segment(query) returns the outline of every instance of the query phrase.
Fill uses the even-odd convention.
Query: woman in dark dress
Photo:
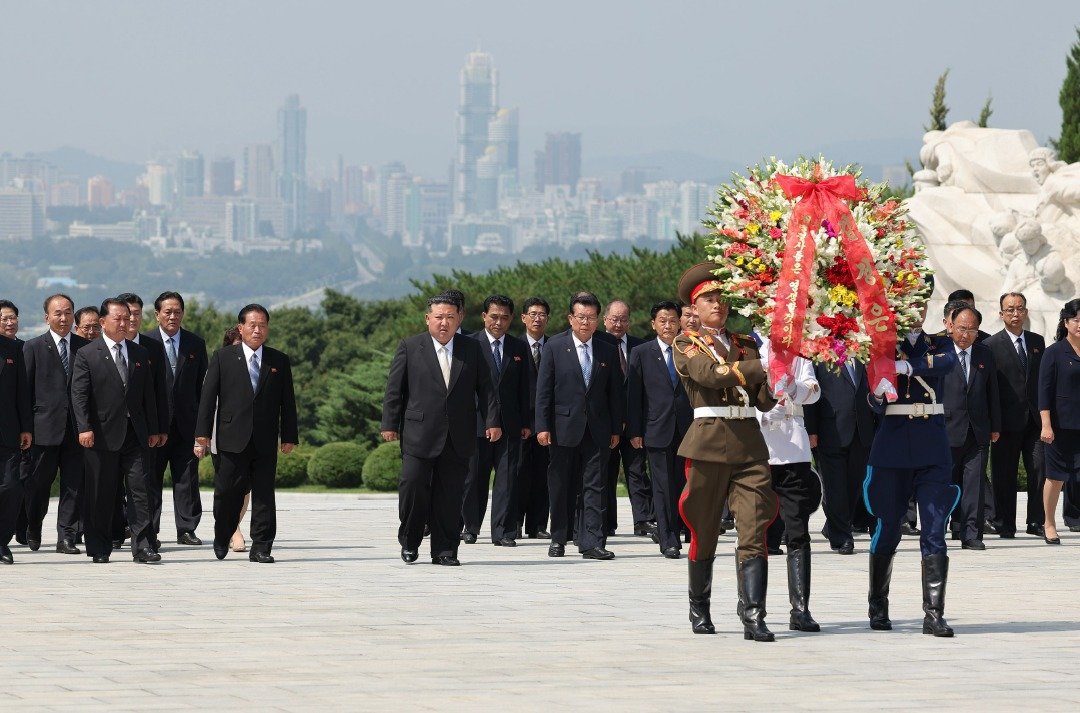
[[[1045,445],[1045,480],[1043,499],[1045,513],[1044,538],[1047,544],[1060,544],[1055,521],[1058,501],[1063,486],[1067,481],[1080,482],[1080,299],[1073,299],[1066,303],[1060,313],[1054,343],[1046,348],[1040,369],[1039,388],[1039,406],[1042,425],[1041,439]]]

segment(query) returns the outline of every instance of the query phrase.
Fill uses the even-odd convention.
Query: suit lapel
[[[176,354],[177,362],[176,371],[172,374],[173,384],[178,380],[187,360],[179,347],[185,343],[184,334],[184,330],[180,329],[176,336],[179,337],[179,342],[176,346]],[[162,344],[165,350],[166,362],[166,370],[172,372],[171,367],[168,366],[168,344]]]
[[[256,396],[263,388],[273,368],[267,363],[268,359],[268,351],[263,347],[263,356],[260,362],[260,370],[257,388],[255,392]]]
[[[102,357],[109,366],[109,379],[114,381],[115,385],[120,389],[121,393],[126,393],[126,388],[120,376],[118,366],[111,351],[102,337],[97,345],[98,350]]]
[[[451,391],[458,377],[464,369],[464,360],[460,356],[458,348],[461,344],[459,337],[461,335],[455,335],[452,339],[451,369],[450,374],[449,383],[447,387],[447,394]],[[441,379],[442,373],[440,367],[438,374]],[[461,337],[462,340],[468,337]]]

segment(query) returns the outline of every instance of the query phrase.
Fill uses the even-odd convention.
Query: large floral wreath
[[[856,165],[838,169],[823,159],[800,159],[790,166],[774,158],[761,166],[751,167],[747,176],[735,174],[731,183],[721,187],[704,223],[711,232],[707,246],[709,259],[721,266],[715,273],[732,308],[749,319],[762,336],[771,340],[780,362],[770,368],[775,378],[789,370],[795,355],[837,369],[850,357],[872,365],[871,385],[883,378],[894,381],[892,362],[897,337],[920,325],[919,304],[928,299],[933,286],[926,281],[931,272],[922,243],[900,202],[886,197],[887,185],[867,182]]]

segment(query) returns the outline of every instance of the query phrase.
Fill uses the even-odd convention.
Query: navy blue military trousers
[[[871,554],[894,554],[901,537],[901,524],[907,512],[909,501],[913,494],[918,504],[921,525],[920,548],[923,557],[947,552],[945,533],[949,517],[959,501],[961,489],[952,483],[950,462],[912,468],[868,467],[864,487],[864,498],[867,509],[876,522],[870,546]]]

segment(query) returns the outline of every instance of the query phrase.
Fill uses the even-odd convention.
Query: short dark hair
[[[182,310],[186,309],[183,297],[179,293],[172,291],[162,292],[155,300],[154,305],[155,312],[160,311],[163,302],[170,299],[174,299],[179,302]]]
[[[459,312],[463,312],[465,308],[465,296],[463,292],[459,290],[451,288],[446,290],[441,294],[449,300],[442,304],[449,303],[455,304],[458,308]]]
[[[961,305],[952,311],[950,315],[950,320],[954,320],[961,314],[967,311],[971,312],[975,315],[977,322],[977,326],[981,325],[982,319],[981,313],[975,308],[966,303],[961,302]]]
[[[1003,309],[1003,304],[1005,299],[1009,297],[1018,297],[1022,299],[1025,307],[1027,303],[1026,297],[1023,293],[1019,292],[1009,292],[1002,294],[999,298],[999,309]]]
[[[49,303],[55,299],[64,299],[68,301],[73,311],[75,309],[73,299],[69,296],[62,293],[56,293],[46,298],[43,302],[43,312],[48,313],[49,307]]]
[[[433,307],[437,305],[449,305],[455,307],[459,315],[463,310],[455,298],[443,292],[430,297],[427,301],[427,312],[430,313]]]
[[[1080,298],[1074,298],[1064,304],[1059,313],[1059,318],[1055,334],[1055,341],[1060,341],[1066,338],[1067,332],[1065,325],[1066,320],[1076,318],[1080,312]]]
[[[948,295],[947,301],[966,300],[974,301],[975,299],[974,295],[970,290],[964,289],[956,289]]]
[[[144,307],[144,302],[136,293],[126,292],[117,296],[117,298],[123,301],[128,305],[133,304],[137,304],[140,308]]]
[[[232,346],[241,336],[240,331],[237,325],[233,325],[225,330],[223,337],[223,346]]]
[[[94,314],[96,318],[100,318],[100,313],[96,307],[90,306],[86,306],[76,311],[74,317],[74,322],[76,325],[80,324],[83,316],[90,313]]]
[[[680,301],[676,304],[678,304],[680,317],[681,317],[684,311],[692,307],[692,305],[684,302]]]
[[[12,302],[8,300],[4,299],[0,299],[0,309],[6,308],[11,309],[15,314],[17,318],[19,315],[19,310],[17,306]]]
[[[586,291],[582,291],[574,294],[570,301],[568,314],[573,314],[575,305],[580,305],[586,307],[593,307],[599,316],[601,309],[601,305],[599,300],[593,293]]]
[[[260,304],[256,303],[251,303],[242,308],[238,313],[237,318],[237,324],[245,323],[247,315],[251,312],[258,312],[262,313],[268,324],[270,320],[270,315],[267,309]]]
[[[522,314],[526,314],[533,306],[542,306],[545,312],[550,315],[551,309],[547,301],[542,298],[537,296],[526,298],[522,306]]]
[[[969,306],[967,302],[963,300],[951,300],[945,303],[943,310],[943,317],[950,318],[954,311],[961,307]]]
[[[671,300],[661,300],[653,305],[650,311],[650,319],[655,320],[659,312],[666,310],[674,311],[677,316],[681,316],[681,310],[679,304]]]
[[[123,295],[118,297],[111,297],[103,300],[98,311],[100,316],[104,316],[107,315],[111,306],[121,306],[126,311],[130,313],[129,300],[123,299]]]
[[[486,298],[483,305],[483,313],[487,313],[492,305],[508,308],[511,315],[514,313],[514,304],[512,299],[506,295],[493,294]]]

